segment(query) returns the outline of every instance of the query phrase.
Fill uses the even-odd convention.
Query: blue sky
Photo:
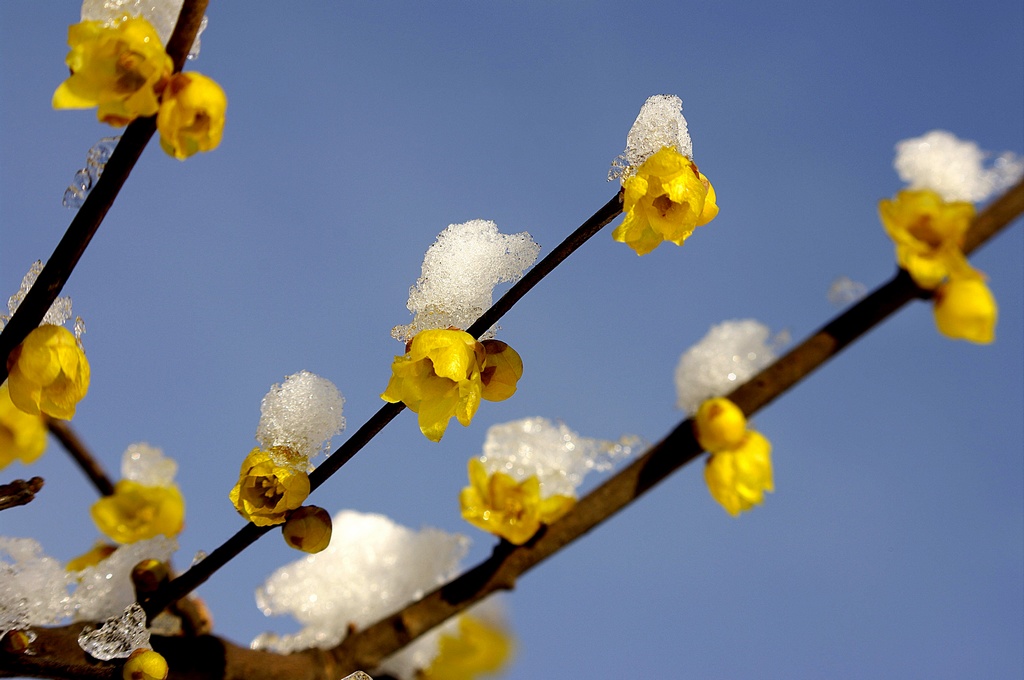
[[[177,459],[189,513],[178,564],[221,543],[242,524],[226,497],[254,437],[262,395],[285,375],[306,369],[332,379],[344,393],[350,432],[378,409],[392,356],[401,350],[389,329],[409,319],[404,305],[426,249],[447,224],[492,219],[504,233],[530,231],[545,253],[616,192],[604,177],[644,99],[665,92],[682,97],[698,164],[717,189],[721,214],[680,248],[668,245],[641,259],[603,231],[504,317],[500,336],[523,355],[527,371],[515,398],[483,407],[470,429],[453,425],[438,446],[424,440],[406,412],[311,499],[326,508],[385,513],[403,524],[459,531],[474,539],[467,567],[488,555],[494,541],[458,518],[457,495],[489,425],[534,415],[561,419],[582,435],[614,439],[631,432],[655,442],[678,423],[672,374],[680,354],[721,320],[753,317],[800,340],[837,313],[825,297],[830,282],[843,274],[874,288],[894,273],[893,250],[877,219],[877,201],[902,187],[891,165],[895,142],[941,127],[993,151],[1024,152],[1024,11],[1019,2],[993,2],[727,3],[505,2],[211,3],[201,56],[188,67],[216,78],[229,94],[228,125],[220,149],[180,164],[151,143],[66,288],[84,321],[94,383],[73,424],[113,472],[127,444],[146,440]],[[1019,223],[975,255],[1002,308],[995,344],[980,347],[939,337],[924,303],[910,306],[754,418],[773,443],[777,492],[756,510],[735,520],[709,499],[698,465],[685,468],[618,516],[522,579],[506,601],[519,652],[506,677],[893,678],[1019,677],[1024,671],[1024,313],[1023,234]],[[112,133],[89,112],[51,110],[51,92],[65,76],[66,26],[78,19],[77,3],[0,3],[0,290],[14,292],[32,260],[47,258],[72,216],[59,199],[92,143]],[[0,533],[39,536],[49,554],[66,559],[89,548],[97,535],[85,511],[95,494],[55,446],[31,470],[7,469],[3,477],[42,474],[48,487],[28,509],[0,514]],[[295,554],[269,536],[199,590],[214,612],[218,633],[243,644],[265,629],[294,630],[294,622],[260,617],[251,591]]]

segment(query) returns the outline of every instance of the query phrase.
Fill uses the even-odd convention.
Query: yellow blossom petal
[[[71,49],[65,60],[72,73],[55,91],[52,103],[54,108],[82,108],[97,106],[99,120],[119,127],[141,116],[152,116],[158,112],[159,94],[173,70],[173,64],[166,52],[155,29],[143,17],[129,17],[113,24],[96,21],[85,21],[69,27],[68,42]]]
[[[65,566],[66,571],[71,572],[77,572],[82,571],[89,567],[97,565],[112,554],[117,550],[117,546],[102,541],[98,541],[89,551],[70,560]]]
[[[453,415],[463,426],[468,426],[479,407],[481,399],[498,400],[505,399],[515,391],[515,382],[522,373],[522,362],[518,355],[503,343],[491,344],[492,353],[468,333],[455,329],[433,329],[420,332],[409,342],[407,354],[394,357],[391,378],[381,398],[391,403],[401,402],[418,415],[418,424],[424,435],[432,441],[440,441]]]
[[[242,516],[258,526],[276,525],[285,522],[288,512],[300,507],[311,491],[307,473],[275,464],[269,452],[254,448],[242,463],[238,482],[229,493],[229,498]]]
[[[975,214],[975,207],[969,202],[946,202],[931,190],[903,190],[894,199],[879,201],[879,214],[886,232],[895,243],[898,262],[922,288],[933,289],[952,273],[970,268],[962,251],[963,238]]]
[[[47,428],[45,422],[40,414],[31,415],[18,408],[11,400],[8,383],[4,382],[0,387],[0,470],[16,460],[24,464],[32,463],[42,455],[47,443]]]
[[[510,476],[501,472],[496,472],[488,476],[482,462],[474,458],[469,461],[469,475],[471,486],[464,488],[460,494],[461,515],[471,524],[501,537],[516,545],[522,545],[531,539],[543,524],[550,524],[565,515],[575,505],[575,499],[567,496],[557,495],[541,500],[539,482],[536,476],[531,476],[521,482],[517,482]]]
[[[224,127],[227,99],[222,89],[214,80],[197,73],[178,73],[173,76],[165,89],[157,118],[157,128],[160,133],[161,147],[170,155],[181,160],[200,152],[210,151],[220,144]]]
[[[742,411],[732,402],[725,398],[713,398],[703,402],[698,409],[694,417],[694,429],[698,442],[705,451],[713,452],[736,447],[742,442],[746,432],[746,418]]]
[[[706,177],[701,174],[691,160],[677,151],[675,147],[664,147],[647,159],[624,183],[623,209],[626,214],[623,222],[613,231],[613,238],[630,246],[640,255],[650,252],[664,241],[670,241],[680,246],[696,227],[711,221],[718,211],[714,192]],[[706,203],[710,194],[711,204]]]
[[[101,532],[118,543],[126,544],[148,539],[161,534],[172,537],[180,533],[184,526],[185,505],[183,497],[175,485],[163,486],[142,485],[132,480],[123,479],[116,484],[114,494],[100,499],[91,507],[92,518]]]
[[[472,615],[459,616],[457,634],[443,633],[439,641],[439,651],[431,665],[423,672],[424,680],[474,680],[482,676],[500,672],[510,659],[512,650],[512,641],[510,635],[499,627]]]
[[[961,339],[980,344],[988,344],[993,341],[998,312],[996,300],[982,277],[978,276],[954,277],[936,289],[933,308],[935,321],[938,329],[942,334],[953,339]]]
[[[46,324],[34,329],[12,355],[8,381],[11,400],[20,410],[33,415],[43,413],[53,417],[68,420],[74,416],[77,403],[87,394],[90,378],[90,367],[83,351],[72,333],[62,326]]]
[[[708,459],[705,469],[705,479],[712,497],[722,505],[731,515],[738,515],[741,511],[745,511],[762,502],[764,491],[774,491],[772,468],[770,456],[771,446],[767,439],[755,431],[747,431],[746,436],[738,447],[713,453]]]

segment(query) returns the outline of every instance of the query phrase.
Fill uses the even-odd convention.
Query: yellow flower
[[[311,491],[307,474],[290,467],[281,466],[274,463],[269,452],[254,448],[242,463],[239,480],[229,494],[229,498],[241,515],[258,526],[276,525],[285,522],[287,513],[300,507]]]
[[[82,571],[89,567],[97,565],[112,554],[117,550],[117,546],[105,542],[101,540],[96,543],[89,551],[70,560],[65,567],[66,571],[71,572],[77,572]]]
[[[947,276],[971,269],[961,249],[964,236],[975,214],[975,207],[969,202],[945,202],[932,190],[903,190],[892,200],[880,200],[879,212],[884,228],[895,244],[898,265],[907,271],[921,288],[935,289]]]
[[[9,369],[8,385],[12,402],[21,410],[35,416],[41,412],[56,418],[70,420],[74,415],[77,403],[87,394],[90,378],[90,367],[83,351],[72,333],[62,326],[46,324],[31,331],[24,341],[11,355],[8,361]]]
[[[933,312],[938,330],[944,335],[953,339],[961,339],[980,344],[988,344],[993,341],[998,312],[997,303],[980,272],[973,275],[952,277],[935,290]]]
[[[703,402],[694,416],[694,429],[696,438],[703,449],[710,452],[733,448],[741,444],[746,433],[746,419],[741,409],[728,399],[724,398],[713,398]]]
[[[401,402],[418,415],[419,426],[424,435],[432,441],[440,441],[452,416],[463,425],[468,427],[482,400],[501,401],[515,393],[517,380],[522,376],[523,366],[520,356],[505,343],[493,340],[478,342],[472,335],[457,329],[423,330],[411,339],[405,355],[395,357],[392,366],[392,376],[381,398],[391,403]]]
[[[705,479],[712,497],[730,513],[736,515],[762,502],[764,491],[774,491],[770,454],[771,446],[768,440],[758,432],[748,430],[742,442],[735,448],[720,451],[710,455],[705,468]]]
[[[225,93],[215,81],[198,73],[178,73],[172,77],[163,93],[163,98],[156,121],[162,147],[166,153],[181,161],[198,152],[214,150],[221,142],[227,104]]]
[[[169,673],[169,667],[164,657],[155,651],[140,648],[134,651],[125,663],[122,673],[123,680],[165,680]]]
[[[8,386],[5,381],[0,387],[0,470],[15,460],[25,464],[33,463],[43,452],[47,442],[47,428],[41,415],[26,413],[15,406],[11,399]]]
[[[115,485],[114,494],[100,499],[91,507],[91,514],[94,522],[102,533],[118,543],[126,544],[148,539],[161,534],[172,537],[180,533],[184,525],[185,506],[183,497],[175,485],[163,486],[146,486],[132,480],[123,479]]]
[[[512,641],[510,635],[499,627],[471,615],[464,615],[458,618],[458,633],[454,635],[446,632],[441,635],[439,642],[439,651],[433,662],[424,672],[424,680],[474,680],[480,676],[499,672],[509,661],[512,650]]]
[[[575,498],[559,495],[541,499],[539,482],[536,476],[531,476],[521,482],[517,482],[507,474],[496,472],[489,477],[483,463],[474,457],[468,465],[471,486],[464,488],[460,494],[461,515],[471,524],[501,537],[516,545],[522,545],[535,535],[542,525],[552,523],[567,513],[575,503]]]
[[[152,116],[158,112],[159,94],[173,70],[173,62],[167,54],[157,32],[147,20],[141,17],[130,17],[114,24],[96,21],[84,21],[69,27],[68,42],[71,49],[65,60],[72,73],[55,91],[52,104],[57,109],[98,107],[97,115],[100,121],[116,126],[126,125],[137,117]]]
[[[691,160],[677,151],[675,147],[664,147],[651,156],[623,183],[625,220],[613,231],[613,238],[630,246],[640,255],[650,252],[666,240],[681,245],[694,229],[711,221],[718,213],[716,195],[710,183]]]

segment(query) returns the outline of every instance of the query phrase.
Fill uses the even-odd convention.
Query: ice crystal
[[[88,626],[82,630],[78,638],[79,646],[91,656],[99,660],[108,661],[115,658],[127,658],[135,650],[141,648],[150,649],[150,634],[146,627],[146,614],[140,605],[133,601],[120,616],[108,618],[97,630]]]
[[[664,147],[673,146],[683,155],[693,159],[692,141],[687,130],[687,123],[682,114],[682,103],[680,97],[673,95],[656,95],[649,98],[641,109],[627,136],[627,145],[625,151],[613,161],[608,180],[623,179],[629,176],[652,155]]]
[[[175,26],[183,4],[183,0],[83,0],[81,19],[106,22],[115,21],[126,15],[144,17],[154,26],[162,42],[166,46]],[[199,55],[201,44],[200,37],[209,22],[204,15],[193,44],[188,55],[188,59],[194,59]]]
[[[339,643],[345,636],[350,626],[363,627],[397,610],[453,577],[468,548],[467,537],[430,528],[415,531],[402,526],[381,515],[342,511],[334,516],[331,544],[323,551],[279,568],[256,592],[256,604],[266,616],[290,614],[303,626],[299,632],[290,635],[264,634],[252,641],[252,648],[288,653],[310,647],[329,648]],[[427,667],[436,655],[441,627],[424,636],[384,662],[379,669],[400,678],[413,678],[416,669]]]
[[[370,676],[365,673],[361,671],[356,671],[341,680],[374,680]]]
[[[465,223],[449,225],[426,251],[420,277],[410,290],[407,307],[414,315],[413,323],[392,329],[392,336],[404,342],[422,330],[454,327],[466,330],[493,303],[493,288],[500,282],[517,282],[538,257],[540,247],[527,232],[509,235],[501,234],[493,221],[473,220]],[[482,338],[493,337],[494,329],[490,329]]]
[[[261,416],[255,437],[273,457],[276,446],[289,449],[305,459],[311,458],[327,448],[332,437],[342,432],[345,427],[345,419],[343,415],[344,398],[332,382],[307,371],[301,371],[285,378],[284,383],[273,385],[261,402]],[[290,458],[274,459],[281,465],[289,464]]]
[[[520,482],[533,474],[539,478],[542,498],[557,495],[574,496],[585,475],[592,470],[602,472],[609,470],[614,464],[635,452],[642,443],[638,436],[625,435],[616,442],[583,437],[569,429],[563,422],[555,423],[543,417],[533,417],[489,427],[481,458],[489,474],[499,470]]]
[[[121,136],[101,138],[87,153],[86,167],[78,170],[75,174],[71,183],[65,191],[62,202],[65,207],[77,209],[83,205],[91,190],[100,177]]]
[[[68,592],[69,581],[63,566],[59,561],[44,554],[39,543],[32,539],[0,536],[0,638],[8,631],[21,629],[36,625],[52,625],[58,623],[71,614]]]
[[[693,414],[704,400],[726,394],[745,382],[776,358],[775,348],[787,341],[783,333],[770,340],[770,329],[754,319],[727,321],[712,327],[702,339],[683,353],[675,372],[678,407],[688,414]]]
[[[976,143],[959,139],[949,131],[935,130],[920,137],[897,142],[894,166],[901,179],[908,183],[910,189],[931,189],[947,201],[980,202],[1016,183],[1024,174],[1024,158],[1010,152],[1005,152],[997,157],[990,167],[985,167],[984,162],[992,154],[980,149]]]
[[[38,260],[31,265],[29,270],[23,278],[19,290],[9,298],[8,305],[9,314],[0,316],[0,329],[2,329],[13,316],[43,270],[43,263]],[[44,324],[63,325],[72,315],[72,302],[71,297],[57,297],[44,317],[42,323]],[[76,331],[80,323],[76,319]],[[84,331],[84,323],[80,325]],[[75,336],[80,338],[80,332]]]
[[[828,290],[827,295],[828,300],[833,306],[842,307],[857,301],[864,297],[867,291],[867,287],[863,283],[855,281],[846,276],[839,276],[831,284]]]
[[[110,555],[99,563],[76,573],[77,583],[71,603],[75,620],[98,620],[117,615],[129,604],[134,601],[136,596],[130,573],[137,564],[145,559],[155,559],[166,563],[179,546],[174,539],[161,535],[154,538],[120,546]]]
[[[177,463],[171,458],[164,456],[162,450],[145,443],[136,443],[129,446],[125,451],[122,457],[121,473],[123,478],[134,481],[145,486],[169,486],[173,483],[177,468]]]

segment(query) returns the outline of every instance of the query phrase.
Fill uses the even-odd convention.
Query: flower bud
[[[694,427],[695,435],[700,445],[707,451],[714,452],[737,447],[743,440],[746,433],[746,419],[741,409],[728,399],[724,398],[714,398],[704,401],[698,409],[694,417]]]
[[[24,630],[9,630],[0,640],[0,647],[5,653],[18,655],[27,653],[30,645],[34,638],[34,633]]]
[[[298,550],[313,554],[320,552],[328,546],[331,540],[332,528],[331,518],[327,511],[317,506],[303,506],[291,513],[282,528],[283,536],[288,545]]]
[[[169,580],[170,572],[167,564],[155,559],[145,559],[135,565],[131,573],[131,577],[136,593],[139,598],[153,593],[162,585]]]
[[[127,660],[124,666],[122,675],[124,680],[166,680],[169,673],[168,665],[164,657],[155,651],[144,649],[136,649]]]

